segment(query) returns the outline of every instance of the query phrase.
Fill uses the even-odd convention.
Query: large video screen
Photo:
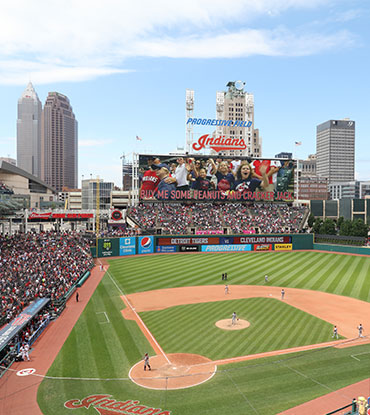
[[[247,157],[213,156],[161,155],[139,155],[139,197],[141,201],[200,201],[241,202],[245,201],[258,202],[278,201],[283,202],[292,202],[294,198],[294,181],[295,161],[286,159],[255,159]]]

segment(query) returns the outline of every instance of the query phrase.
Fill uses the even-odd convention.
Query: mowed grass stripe
[[[342,295],[349,296],[351,296],[354,289],[355,285],[362,285],[362,281],[359,277],[358,281],[354,276],[361,275],[365,262],[365,258],[361,257],[354,257],[355,259],[352,270],[350,276],[345,283],[344,288],[342,291]]]
[[[321,284],[320,290],[324,291],[328,290],[337,293],[338,295],[342,295],[345,285],[347,281],[351,276],[353,271],[353,265],[357,257],[352,256],[348,256],[346,262],[341,264],[343,265],[339,268],[335,269],[328,279]]]
[[[362,274],[361,273],[359,277],[354,276],[355,279],[356,277],[356,282],[357,282],[356,286],[359,290],[360,291],[355,291],[354,290],[353,295],[355,298],[359,298],[365,301],[370,301],[370,261],[366,261],[364,265],[361,270]]]
[[[281,282],[281,285],[289,286],[292,285],[304,285],[303,281],[306,279],[311,280],[314,270],[319,270],[322,265],[328,260],[324,257],[320,258],[316,258],[315,256],[309,256],[303,255],[299,262],[294,261],[293,264],[295,264],[297,268],[293,268],[291,272],[285,272],[285,270],[282,271],[283,275]]]

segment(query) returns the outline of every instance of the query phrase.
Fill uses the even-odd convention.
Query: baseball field
[[[127,413],[187,415],[194,414],[276,414],[370,376],[370,347],[368,333],[370,329],[370,257],[308,251],[304,252],[283,252],[202,254],[149,255],[108,260],[109,267],[38,390],[38,402],[43,414],[122,414]],[[152,370],[144,371],[143,355],[148,351]],[[357,339],[359,322],[363,324],[365,338]],[[338,325],[339,339],[333,338],[333,325]],[[237,313],[236,323],[231,325],[232,312]],[[227,282],[221,280],[221,274],[227,272]],[[283,300],[281,294],[282,287],[286,291]],[[225,283],[229,289],[226,294]]]

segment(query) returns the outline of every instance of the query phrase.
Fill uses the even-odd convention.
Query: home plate
[[[27,376],[32,374],[36,372],[36,369],[32,368],[28,368],[28,369],[19,370],[16,374],[18,376]]]

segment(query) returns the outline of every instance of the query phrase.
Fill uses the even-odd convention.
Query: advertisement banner
[[[138,248],[139,254],[149,254],[154,252],[154,237],[152,236],[140,236],[138,239]]]
[[[264,244],[256,245],[255,243],[254,247],[254,251],[271,251],[272,249],[272,244]]]
[[[229,244],[233,244],[234,242],[234,238],[232,237],[220,237],[220,245]]]
[[[120,256],[135,255],[136,253],[136,238],[134,237],[123,237],[119,238],[119,248]]]
[[[172,245],[167,245],[169,246],[157,246],[156,248],[156,252],[159,253],[173,253],[177,252],[177,247]]]
[[[157,240],[157,244],[158,246],[169,245],[198,245],[215,244],[219,244],[220,238],[218,237],[169,237],[167,238],[158,238]]]
[[[119,238],[106,238],[102,239],[98,239],[98,256],[100,257],[104,257],[119,256]]]
[[[194,233],[197,235],[204,235],[219,234],[223,234],[223,230],[198,230]]]
[[[288,251],[292,250],[292,246],[294,245],[291,244],[275,244],[275,251]]]
[[[232,244],[228,245],[202,245],[201,247],[201,251],[204,252],[220,252],[241,251],[251,251],[251,245],[243,245]]]
[[[287,243],[291,243],[291,236],[243,236],[239,237],[234,237],[234,243],[247,244],[267,244],[280,243],[284,244]]]
[[[179,248],[179,252],[195,252],[199,251],[199,247],[200,248],[198,245],[194,245],[192,246],[180,246]]]

